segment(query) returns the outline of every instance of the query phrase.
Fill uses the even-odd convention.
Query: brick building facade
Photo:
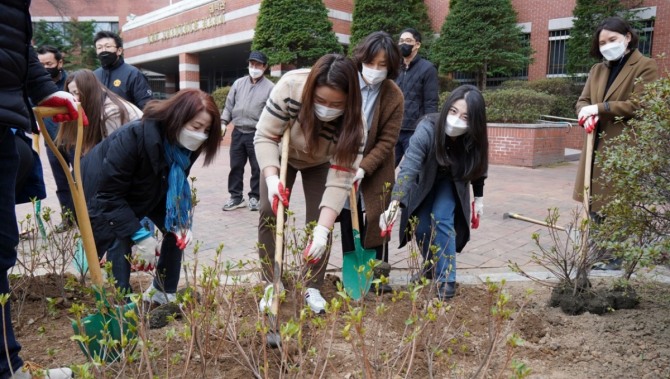
[[[165,77],[165,91],[170,93],[180,88],[197,87],[210,91],[219,86],[226,85],[246,72],[246,62],[260,6],[260,0],[118,0],[113,2],[68,0],[61,0],[59,10],[46,0],[34,0],[31,10],[34,20],[63,21],[75,16],[80,20],[94,20],[108,24],[116,22],[124,40],[126,62]],[[518,22],[528,36],[531,46],[535,52],[534,61],[522,75],[529,80],[562,75],[562,61],[564,57],[564,43],[569,37],[575,0],[556,1],[511,0],[518,15]],[[670,52],[670,22],[670,3],[666,0],[645,0],[643,18],[650,20],[646,29],[649,53],[653,56]],[[348,44],[354,0],[324,0],[335,33],[342,44]],[[440,28],[448,12],[449,0],[425,0],[435,34]]]

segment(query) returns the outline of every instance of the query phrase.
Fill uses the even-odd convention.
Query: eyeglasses
[[[413,39],[399,39],[398,43],[401,44],[414,44],[416,41]]]
[[[110,45],[97,45],[96,48],[96,50],[100,51],[101,50],[105,50],[105,51],[118,48],[116,47],[118,46]]]

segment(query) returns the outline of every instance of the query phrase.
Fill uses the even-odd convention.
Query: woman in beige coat
[[[83,69],[71,73],[67,78],[65,84],[65,90],[73,94],[81,104],[89,120],[89,126],[85,128],[82,146],[82,155],[86,153],[105,138],[125,124],[143,117],[143,112],[134,105],[106,88],[96,77],[92,71],[87,69]],[[73,147],[76,140],[76,125],[69,125],[72,127],[59,128],[58,140],[69,149]]]
[[[628,120],[632,118],[638,106],[632,99],[643,91],[645,84],[654,81],[659,77],[657,64],[654,60],[642,55],[637,48],[639,38],[635,30],[624,20],[618,17],[612,17],[604,20],[594,33],[590,53],[593,57],[604,60],[592,67],[581,95],[576,105],[576,111],[587,132],[595,132],[593,164],[591,183],[591,212],[596,215],[606,202],[610,194],[599,177],[602,171],[597,159],[597,154],[611,144],[613,138],[621,134],[626,126]],[[575,184],[573,199],[583,202],[585,154],[582,154]],[[585,143],[583,151],[587,151]]]
[[[380,215],[388,206],[391,195],[390,191],[395,181],[394,151],[403,117],[404,102],[402,92],[393,80],[398,76],[401,57],[397,44],[389,34],[381,31],[369,34],[355,49],[353,55],[358,69],[363,111],[366,121],[367,139],[362,160],[357,171],[355,181],[359,188],[358,215],[361,226],[361,237],[364,248],[376,249],[376,258],[388,263],[388,238],[382,237],[378,224]],[[340,214],[341,236],[343,252],[355,250],[351,219],[351,208],[347,204]],[[378,292],[387,292],[392,289],[387,285],[382,285]]]

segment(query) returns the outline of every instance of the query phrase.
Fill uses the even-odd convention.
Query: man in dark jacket
[[[417,121],[423,116],[427,114],[438,112],[439,85],[436,67],[432,63],[418,55],[422,39],[421,35],[416,29],[406,28],[401,33],[399,40],[399,45],[403,58],[400,73],[396,81],[404,96],[404,117],[395,150],[395,166],[397,167],[409,145],[409,141],[415,130]]]
[[[97,55],[102,67],[95,70],[94,73],[101,83],[118,95],[136,105],[138,108],[143,109],[145,105],[152,97],[152,91],[146,78],[142,72],[135,67],[124,62],[123,55],[123,42],[119,35],[110,31],[100,31],[93,37]]]
[[[30,43],[32,36],[31,20],[29,12],[30,0],[3,0],[0,4],[0,79],[0,174],[0,243],[0,294],[5,295],[10,293],[8,272],[15,264],[17,257],[16,249],[19,239],[15,208],[15,191],[19,159],[14,130],[32,131],[35,121],[29,106],[28,97],[36,104],[47,106],[68,106],[69,114],[63,119],[73,119],[77,117],[76,105],[72,95],[58,90],[48,74],[40,63]],[[19,355],[21,347],[15,337],[11,321],[10,302],[6,302],[2,307],[2,329],[0,336],[0,378],[32,378],[31,373],[22,371],[23,361]],[[73,373],[68,369],[49,370],[47,376],[51,378],[68,378]]]
[[[73,201],[66,175],[62,167],[58,161],[54,153],[47,147],[46,152],[56,186],[56,193],[61,209],[63,216],[62,222],[53,229],[57,232],[63,232],[68,230],[74,225],[74,208]],[[61,52],[56,47],[45,45],[37,49],[38,58],[55,83],[58,90],[63,90],[65,82],[67,78],[67,73],[63,68],[63,57]],[[44,122],[50,137],[55,141],[58,131],[58,123],[54,122],[49,118],[45,118]],[[65,148],[60,148],[59,151],[68,165],[72,166],[72,161],[70,153]]]

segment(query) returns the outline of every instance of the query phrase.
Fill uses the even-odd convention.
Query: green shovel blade
[[[364,249],[361,242],[359,230],[353,229],[353,237],[355,250],[343,253],[343,260],[342,273],[344,289],[352,299],[357,300],[364,296],[370,289],[372,282],[372,276],[369,261],[376,258],[376,250]]]
[[[84,354],[93,358],[97,358],[107,362],[111,362],[116,361],[124,350],[128,353],[134,349],[135,345],[134,341],[137,335],[135,319],[125,317],[127,311],[132,311],[136,312],[136,303],[129,303],[123,306],[111,306],[105,305],[100,308],[98,313],[87,316],[81,320],[81,324],[75,320],[71,322],[76,336],[72,339],[76,340]]]

